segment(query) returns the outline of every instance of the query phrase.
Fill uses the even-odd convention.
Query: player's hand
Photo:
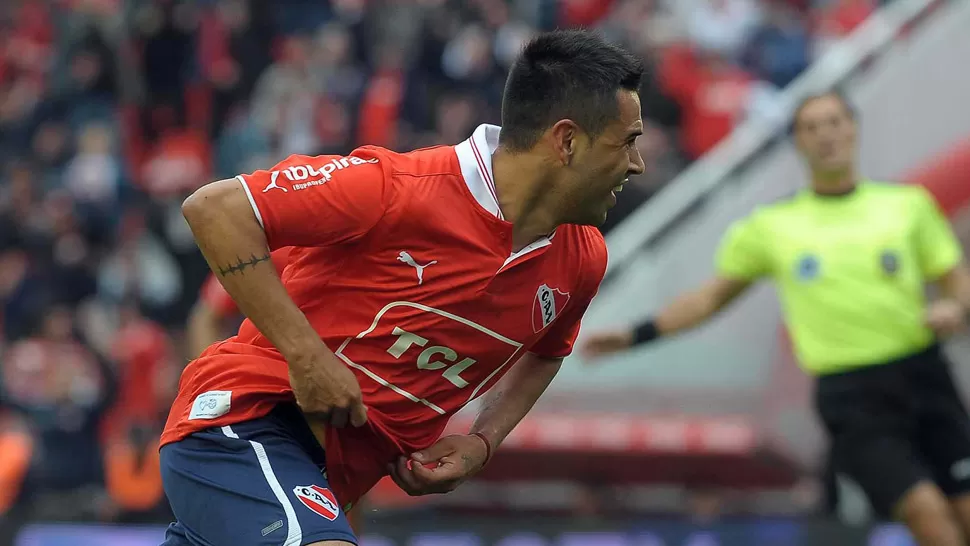
[[[362,392],[356,377],[351,370],[334,356],[324,345],[319,353],[308,358],[295,359],[289,362],[289,378],[297,403],[309,420],[324,421],[337,428],[345,427],[348,423],[356,427],[364,425],[367,420],[367,410],[362,401]]]
[[[630,329],[624,329],[610,332],[604,332],[592,335],[583,345],[581,349],[581,354],[588,358],[595,358],[600,357],[630,348],[634,343],[634,332]]]
[[[487,461],[488,449],[483,440],[476,435],[453,435],[442,438],[425,450],[414,453],[409,457],[400,457],[397,462],[390,465],[389,470],[391,477],[400,488],[411,496],[444,493],[450,492],[467,479],[482,469]]]
[[[925,320],[926,325],[933,330],[940,337],[946,337],[957,333],[963,330],[967,326],[966,319],[967,312],[963,305],[956,301],[951,299],[942,299],[932,303],[927,310]]]

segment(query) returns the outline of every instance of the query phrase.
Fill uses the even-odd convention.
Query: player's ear
[[[553,140],[554,150],[558,160],[564,165],[570,165],[579,142],[580,129],[572,120],[565,119],[558,122],[553,126],[550,132]]]

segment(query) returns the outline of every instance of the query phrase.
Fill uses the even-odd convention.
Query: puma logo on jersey
[[[286,188],[282,187],[277,184],[277,180],[280,172],[278,171],[272,171],[271,176],[271,181],[262,191],[262,193],[266,193],[273,189],[277,189],[287,193],[288,191]]]
[[[406,251],[401,251],[397,259],[402,262],[414,268],[415,268],[419,285],[423,284],[423,277],[424,269],[438,262],[435,260],[423,265],[417,263],[411,255]]]

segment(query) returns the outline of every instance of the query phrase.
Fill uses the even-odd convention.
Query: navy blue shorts
[[[210,428],[163,447],[160,451],[161,472],[165,491],[177,521],[169,526],[163,546],[223,546],[248,545],[299,546],[330,539],[358,544],[344,513],[331,492],[326,478],[324,453],[298,410],[293,406],[281,405],[267,417],[224,427]]]

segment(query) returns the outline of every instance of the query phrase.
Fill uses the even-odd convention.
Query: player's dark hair
[[[638,91],[644,68],[642,61],[617,45],[612,44],[593,32],[584,30],[559,30],[538,35],[527,44],[511,69],[505,87],[502,108],[501,145],[513,151],[529,150],[536,144],[544,131],[562,119],[570,119],[594,139],[620,114],[616,94],[619,89]]]
[[[840,102],[850,119],[856,120],[857,116],[857,112],[852,104],[845,94],[841,90],[836,88],[822,92],[809,95],[800,101],[794,111],[791,127],[791,132],[796,131],[803,111],[810,104],[818,100],[826,98],[835,98]]]

